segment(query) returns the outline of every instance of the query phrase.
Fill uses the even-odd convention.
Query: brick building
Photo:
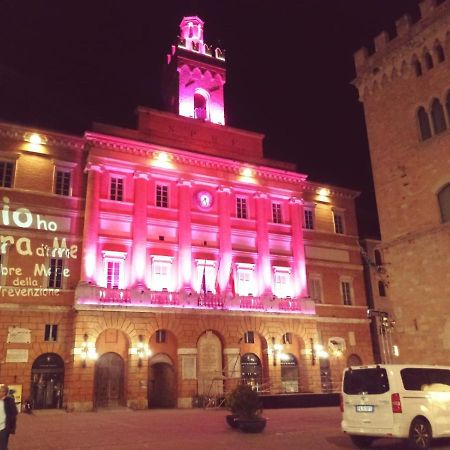
[[[375,38],[375,52],[369,56],[365,48],[355,54],[357,77],[355,81],[365,110],[385,261],[390,283],[389,292],[394,307],[396,339],[399,347],[401,361],[424,363],[448,363],[450,354],[450,321],[448,317],[450,290],[448,281],[450,262],[450,180],[449,176],[450,116],[450,1],[427,0],[420,3],[420,19],[415,24],[407,14],[396,22],[396,37],[391,39],[385,31]]]
[[[197,17],[185,17],[180,25],[180,39],[168,56],[165,77],[166,112],[139,107],[136,130],[101,124],[80,137],[0,123],[0,179],[2,203],[0,337],[0,376],[4,382],[23,386],[23,398],[31,398],[37,408],[67,407],[71,411],[119,405],[135,408],[158,407],[189,407],[204,396],[221,396],[242,379],[262,392],[326,392],[338,388],[342,370],[348,363],[373,362],[354,203],[358,192],[314,183],[291,164],[266,159],[263,155],[263,135],[226,126],[223,87],[226,81],[225,59],[220,49],[210,48],[203,40],[203,22]]]

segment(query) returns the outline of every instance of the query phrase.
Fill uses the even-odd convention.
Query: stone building
[[[23,398],[31,398],[37,408],[65,407],[75,411],[123,404],[133,408],[162,407],[190,407],[205,398],[219,398],[241,380],[263,393],[304,392],[328,392],[338,388],[343,368],[348,364],[373,362],[354,203],[358,192],[311,182],[292,165],[263,158],[263,135],[226,126],[223,87],[226,81],[225,59],[221,50],[209,47],[203,40],[203,22],[197,17],[185,17],[180,26],[180,40],[169,52],[165,77],[166,112],[139,107],[136,130],[101,124],[79,137],[9,124],[0,124],[1,245],[0,374],[2,381],[23,387]]]
[[[355,82],[364,106],[378,207],[386,269],[389,276],[389,294],[394,306],[396,339],[399,349],[399,360],[420,363],[448,363],[450,355],[450,319],[448,315],[450,294],[449,274],[450,262],[450,66],[450,1],[427,0],[420,3],[420,19],[415,24],[407,14],[396,22],[396,37],[390,38],[385,31],[375,38],[375,52],[370,56],[364,47],[354,55],[357,75]]]

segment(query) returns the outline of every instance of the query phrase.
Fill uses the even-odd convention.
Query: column
[[[145,287],[145,274],[147,262],[146,246],[147,242],[147,196],[148,174],[140,172],[135,172],[134,177],[134,202],[133,225],[132,233],[133,237],[132,248],[132,284],[139,289]]]
[[[227,286],[233,261],[231,235],[231,189],[227,187],[221,186],[218,189],[218,201],[219,223],[219,258],[220,256],[219,278],[218,276],[221,292]]]
[[[301,200],[293,197],[290,200],[291,232],[292,236],[293,266],[293,291],[294,297],[307,297],[308,294],[307,289],[305,255],[305,250],[303,236],[303,204]]]
[[[85,169],[88,174],[86,199],[85,208],[83,236],[82,281],[91,282],[98,284],[99,281],[97,271],[98,238],[100,202],[100,189],[102,168],[98,165],[89,163]]]
[[[268,229],[267,200],[267,195],[263,193],[255,193],[256,211],[257,251],[258,254],[257,265],[257,270],[259,295],[272,295],[272,280],[270,256]]]
[[[178,209],[179,213],[178,234],[178,243],[179,247],[178,254],[178,271],[179,289],[189,293],[192,289],[191,285],[192,275],[192,251],[191,246],[192,242],[191,231],[191,182],[184,180],[180,180],[178,183]]]

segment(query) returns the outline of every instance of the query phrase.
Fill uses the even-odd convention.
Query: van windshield
[[[386,370],[382,368],[367,368],[365,369],[350,369],[345,372],[343,387],[344,394],[354,395],[361,394],[382,394],[389,391],[389,384]]]

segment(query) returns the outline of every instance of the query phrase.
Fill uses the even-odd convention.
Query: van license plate
[[[374,412],[374,406],[372,405],[356,405],[356,412]]]

